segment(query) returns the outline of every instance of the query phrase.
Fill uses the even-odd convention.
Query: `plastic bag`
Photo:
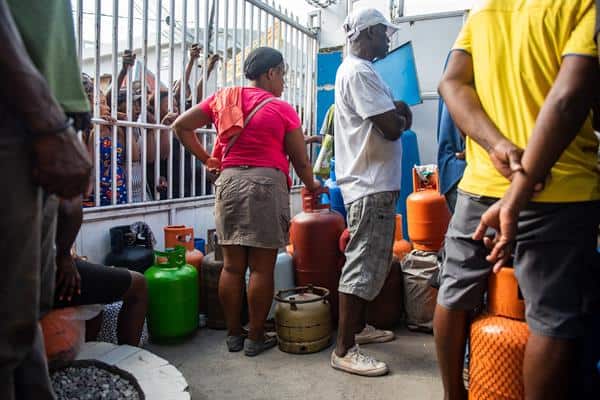
[[[313,168],[313,172],[314,174],[323,178],[328,178],[330,174],[330,163],[333,156],[333,136],[327,134],[323,138],[319,154]]]
[[[430,281],[438,270],[438,258],[436,253],[414,250],[404,258],[401,266],[404,279],[404,302],[405,306],[407,327],[411,330],[427,332],[432,332],[433,328],[433,317],[436,304],[437,294],[437,290],[431,286]]]
[[[71,307],[56,309],[52,311],[42,318],[41,323],[46,351],[47,356],[49,361],[61,360],[62,361],[71,361],[77,356],[85,340],[85,321],[93,318],[99,314],[102,309],[102,305],[84,305],[86,306]]]

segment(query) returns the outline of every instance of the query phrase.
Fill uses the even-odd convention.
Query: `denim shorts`
[[[514,268],[526,306],[526,320],[531,331],[538,335],[566,339],[581,337],[584,333],[584,321],[587,316],[598,312],[600,296],[600,257],[596,250],[596,246],[600,216],[600,201],[573,203],[531,203],[520,214],[516,244],[514,250]],[[496,199],[483,198],[459,192],[455,211],[446,236],[441,285],[438,295],[438,304],[450,309],[472,310],[481,304],[483,295],[487,288],[492,267],[485,259],[488,252],[482,241],[473,241],[471,237],[479,223],[481,216]]]
[[[342,293],[356,296],[371,302],[380,292],[390,271],[394,238],[396,207],[399,192],[391,191],[368,195],[349,204],[346,208],[350,239],[345,251],[346,261],[342,271],[338,290]]]

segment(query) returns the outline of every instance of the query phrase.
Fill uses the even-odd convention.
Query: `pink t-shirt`
[[[265,167],[275,168],[283,172],[288,178],[288,183],[292,182],[289,176],[289,162],[284,147],[284,135],[292,130],[301,127],[301,122],[294,108],[286,102],[278,99],[270,102],[263,106],[252,118],[226,156],[222,161],[222,168],[242,166]],[[244,115],[248,115],[254,107],[268,97],[274,97],[271,93],[259,88],[245,87],[242,92],[242,107]],[[201,102],[198,107],[214,121],[214,115],[209,105],[213,101],[214,95]],[[220,138],[221,146],[226,147],[230,138]]]

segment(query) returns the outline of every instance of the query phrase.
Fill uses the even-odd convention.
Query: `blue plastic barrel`
[[[408,233],[408,230],[406,214],[406,203],[407,197],[413,192],[412,170],[415,165],[420,165],[420,161],[418,145],[416,134],[413,131],[409,130],[403,133],[401,137],[402,148],[401,185],[400,196],[396,207],[397,212],[403,216],[403,232],[406,240],[410,240]]]

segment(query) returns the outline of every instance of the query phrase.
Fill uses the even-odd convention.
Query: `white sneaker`
[[[331,366],[335,369],[358,375],[372,377],[384,375],[389,372],[387,365],[383,362],[378,361],[370,356],[363,354],[357,344],[347,351],[346,355],[342,357],[337,356],[334,349],[331,356]]]
[[[379,330],[372,326],[367,324],[363,330],[359,333],[355,335],[355,342],[358,344],[381,343],[388,342],[394,340],[395,336],[394,332],[386,330]]]

